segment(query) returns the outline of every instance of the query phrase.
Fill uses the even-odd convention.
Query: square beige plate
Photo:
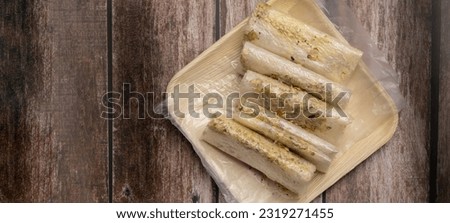
[[[341,178],[386,143],[393,135],[397,127],[398,117],[396,108],[391,98],[367,70],[366,66],[361,62],[350,81],[346,84],[354,94],[345,111],[353,118],[353,122],[339,138],[337,145],[340,151],[327,174],[318,174],[299,196],[295,196],[239,161],[214,148],[200,139],[208,120],[202,112],[204,104],[200,98],[190,103],[188,101],[182,100],[175,105],[173,98],[168,97],[168,109],[172,120],[190,141],[203,163],[217,183],[228,201],[247,202],[309,202]],[[240,78],[236,70],[236,66],[242,46],[243,32],[247,20],[239,25],[174,76],[167,88],[167,92],[171,93],[179,86],[180,92],[187,92],[190,85],[195,87],[195,91],[202,94],[215,92],[225,96],[237,91]],[[287,13],[331,35],[344,40],[314,0],[274,0],[269,3],[279,10]],[[183,118],[174,111],[187,112],[190,105],[201,115],[197,117],[187,114]]]

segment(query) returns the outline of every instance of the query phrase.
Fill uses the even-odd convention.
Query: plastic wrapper
[[[233,101],[240,99],[239,89],[242,75],[245,71],[240,63],[240,52],[244,37],[245,23],[239,26],[232,36],[225,36],[236,45],[230,45],[235,49],[222,49],[221,54],[216,52],[224,43],[220,41],[209,51],[205,52],[208,56],[200,56],[202,64],[198,58],[194,62],[197,66],[184,68],[180,73],[189,75],[176,75],[168,87],[169,96],[166,102],[160,105],[169,111],[167,118],[173,122],[193,145],[194,149],[201,159],[203,164],[215,181],[228,202],[286,202],[309,201],[345,174],[335,166],[345,165],[344,161],[351,162],[351,158],[341,158],[350,152],[359,153],[351,150],[360,142],[372,135],[374,131],[394,119],[396,128],[397,114],[402,107],[403,99],[399,91],[398,76],[393,69],[386,61],[359,22],[352,14],[347,5],[342,1],[288,0],[273,6],[277,9],[291,15],[306,24],[331,35],[338,36],[342,42],[348,41],[350,45],[362,51],[362,59],[350,79],[338,83],[352,92],[352,96],[343,110],[352,118],[352,123],[347,126],[344,131],[331,140],[337,151],[335,162],[342,162],[338,165],[330,166],[330,174],[316,176],[305,190],[305,194],[296,194],[286,189],[280,185],[266,178],[263,174],[208,144],[200,138],[210,119],[222,115],[232,118],[233,114]],[[325,13],[329,20],[316,17],[321,13]],[[358,155],[357,159],[362,159],[367,155]],[[329,32],[336,32],[336,27],[342,35]],[[345,168],[355,167],[350,165]]]

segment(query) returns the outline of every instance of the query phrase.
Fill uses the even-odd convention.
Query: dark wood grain
[[[430,144],[429,140],[430,98],[431,13],[431,0],[400,1],[392,0],[385,1],[377,0],[348,0],[349,4],[363,24],[369,31],[371,35],[400,76],[400,88],[406,100],[405,106],[400,114],[400,123],[397,131],[391,141],[326,192],[326,202],[427,202],[429,187],[429,162]]]
[[[113,55],[114,59],[113,80],[113,90],[122,92],[123,84],[129,83],[132,91],[141,92],[155,92],[155,100],[149,103],[148,109],[153,109],[152,104],[156,105],[162,102],[161,94],[174,74],[197,56],[214,42],[215,1],[207,0],[186,1],[176,0],[165,1],[155,0],[139,1],[131,0],[113,1]],[[113,201],[118,202],[212,202],[216,201],[216,186],[202,165],[187,139],[167,120],[159,120],[150,118],[138,119],[139,107],[136,99],[131,100],[129,105],[124,94],[125,110],[130,110],[130,119],[126,119],[122,116],[114,121],[114,172]]]
[[[107,202],[106,121],[100,118],[101,105],[100,99],[106,88],[106,4],[101,1],[85,1],[81,2],[68,0],[46,1],[30,0],[1,0],[0,6],[0,201],[13,202]]]
[[[441,202],[450,202],[450,119],[449,115],[450,107],[450,31],[450,1],[442,0],[440,8],[441,12],[438,16],[440,16],[440,39],[440,52],[439,85],[440,86],[439,91],[440,98],[439,99],[439,131],[437,158],[437,194],[436,201]]]

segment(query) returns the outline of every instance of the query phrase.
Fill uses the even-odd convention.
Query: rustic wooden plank
[[[0,180],[0,201],[9,202],[104,202],[108,200],[107,191],[106,132],[106,121],[100,118],[101,108],[100,98],[106,89],[106,2],[89,0],[81,2],[68,0],[35,1],[19,0],[2,0],[0,10]]]
[[[391,141],[326,192],[326,202],[427,202],[429,187],[429,148],[430,88],[431,8],[431,0],[400,1],[390,0],[347,0],[350,6],[378,44],[379,48],[384,52],[388,60],[400,75],[401,90],[406,99],[406,104],[400,115],[400,122],[398,130]]]
[[[124,84],[131,84],[131,90],[142,93],[149,92],[155,92],[155,101],[149,101],[149,110],[162,101],[161,94],[174,74],[197,56],[214,42],[215,1],[206,0],[184,1],[171,0],[167,1],[152,0],[144,1],[127,0],[113,2],[113,89],[121,93]],[[128,105],[128,100],[124,100],[126,110],[130,109],[130,119],[126,119],[122,116],[114,121],[114,153],[113,170],[114,174],[113,201],[118,202],[211,202],[216,201],[216,187],[186,138],[167,120],[161,120],[153,119],[147,116],[143,119],[138,119],[138,103],[134,100]]]
[[[435,16],[440,16],[440,49],[439,88],[439,93],[440,97],[439,102],[439,131],[437,158],[437,194],[436,201],[441,202],[450,202],[450,123],[450,119],[448,113],[450,109],[450,32],[449,34],[450,27],[450,1],[440,1],[440,14]]]
[[[220,16],[220,36],[224,35],[245,19],[246,17],[250,16],[252,12],[260,1],[256,0],[239,1],[227,0],[220,0],[219,14]]]

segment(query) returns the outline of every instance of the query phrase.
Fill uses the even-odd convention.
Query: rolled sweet
[[[233,116],[235,121],[270,139],[287,147],[293,152],[315,165],[318,171],[325,173],[328,169],[334,156],[337,152],[334,146],[324,140],[293,124],[287,121],[265,109],[259,106],[258,109],[258,114],[253,114],[253,109],[247,107],[239,106],[238,105],[236,114]]]
[[[278,11],[264,3],[260,3],[250,18],[245,35],[245,40],[252,42],[256,45],[281,56],[291,61],[302,65],[307,68],[336,82],[341,83],[349,79],[359,62],[362,56],[362,52],[337,39],[306,24],[284,13]]]
[[[296,193],[300,193],[304,190],[304,185],[311,180],[314,176],[316,168],[314,165],[288,150],[270,141],[263,136],[245,127],[230,119],[220,117],[210,121],[202,136],[203,140],[230,155],[258,170],[272,180],[282,185],[288,189]]]
[[[284,83],[298,87],[307,92],[312,94],[325,102],[345,107],[349,101],[351,96],[351,91],[345,87],[318,74],[302,66],[269,51],[255,45],[247,41],[244,45],[241,56],[241,60],[244,68],[248,69],[284,82]]]
[[[240,92],[243,97],[244,101],[253,102],[301,127],[313,132],[320,137],[332,136],[327,132],[339,132],[351,123],[351,119],[342,111],[339,111],[332,106],[314,97],[300,89],[284,84],[276,80],[258,73],[248,70],[242,79],[240,87]]]

